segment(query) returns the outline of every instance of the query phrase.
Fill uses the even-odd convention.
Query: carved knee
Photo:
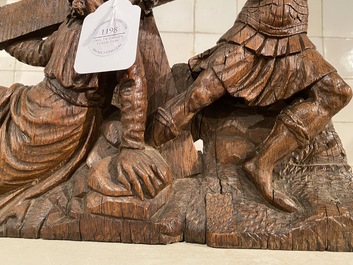
[[[315,95],[315,98],[323,108],[327,110],[332,116],[335,114],[348,104],[352,97],[352,90],[350,86],[335,72],[326,76],[322,79],[313,87],[313,91]]]
[[[213,70],[209,69],[202,72],[196,80],[194,84],[191,86],[187,96],[189,102],[188,107],[190,112],[194,113],[203,108],[209,105],[214,102],[226,93],[226,89],[222,83],[216,75]]]

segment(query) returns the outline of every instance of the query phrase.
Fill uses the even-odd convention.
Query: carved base
[[[206,236],[206,242],[209,246],[227,248],[291,250],[330,251],[352,251],[353,235],[352,196],[338,195],[336,191],[351,187],[351,180],[341,179],[344,186],[319,182],[323,185],[318,188],[312,185],[315,178],[326,178],[320,173],[305,185],[301,185],[293,178],[293,188],[303,189],[296,199],[306,208],[301,211],[293,214],[283,213],[261,202],[254,192],[252,201],[248,196],[237,195],[233,194],[237,185],[252,187],[245,182],[232,183],[223,194],[207,194],[206,201],[206,217],[207,221]],[[327,194],[336,194],[335,198],[325,197],[319,197],[325,189]],[[223,185],[229,185],[230,181],[223,181]],[[335,177],[336,181],[341,177]]]
[[[349,191],[352,187],[351,176],[342,177],[333,175],[329,178],[320,173],[313,177],[305,176],[295,178],[290,181],[297,187],[294,191],[302,190],[296,198],[306,209],[297,213],[289,214],[281,212],[264,202],[244,176],[238,179],[233,177],[226,177],[228,169],[220,173],[222,177],[221,181],[215,176],[199,176],[195,178],[177,180],[173,187],[173,194],[168,203],[148,220],[135,220],[85,213],[75,214],[73,210],[67,216],[48,199],[33,202],[23,224],[14,219],[10,219],[1,228],[1,236],[31,238],[78,240],[134,243],[157,244],[165,244],[182,241],[205,244],[213,247],[232,248],[252,248],[289,250],[332,251],[353,251],[353,196]],[[308,182],[300,185],[301,178],[308,178]],[[70,204],[73,209],[77,201],[72,200]],[[167,190],[159,195],[165,198]],[[319,182],[319,187],[312,185]],[[246,191],[241,193],[240,187]]]
[[[86,197],[85,212],[98,215],[107,216],[137,220],[149,220],[157,211],[160,208],[168,201],[171,195],[172,191],[171,186],[168,186],[158,194],[155,198],[142,201],[140,199],[133,197],[110,197],[102,195],[96,192],[90,192]]]
[[[200,134],[204,139],[203,170],[197,155],[196,150],[192,150],[190,135],[184,134],[178,139],[163,146],[161,152],[169,162],[176,175],[173,184],[161,192],[156,198],[142,202],[128,197],[119,199],[102,196],[89,190],[86,181],[88,170],[87,166],[81,167],[70,180],[41,197],[24,202],[13,209],[4,223],[0,227],[0,237],[14,237],[77,240],[154,244],[165,244],[183,241],[224,248],[243,248],[287,250],[334,251],[353,251],[353,177],[340,141],[331,124],[324,132],[317,136],[310,146],[297,150],[276,166],[274,174],[274,184],[275,188],[289,195],[301,207],[300,211],[290,214],[278,210],[264,200],[243,172],[241,165],[249,157],[254,154],[256,146],[264,140],[270,131],[275,120],[275,114],[251,112],[244,115],[244,110],[231,108],[215,113],[212,108],[205,109],[199,121],[203,121],[196,128],[207,128],[207,136]],[[187,162],[182,164],[184,155],[177,155],[189,149]],[[183,168],[176,168],[179,162]]]

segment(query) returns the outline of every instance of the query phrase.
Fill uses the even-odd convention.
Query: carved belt
[[[79,92],[63,86],[55,79],[45,78],[44,82],[46,82],[50,88],[54,93],[73,105],[84,107],[97,107],[101,106],[102,102],[102,98],[98,95],[94,95],[96,96],[94,97],[88,93],[90,93],[90,91],[85,91]],[[91,96],[89,99],[87,95]]]

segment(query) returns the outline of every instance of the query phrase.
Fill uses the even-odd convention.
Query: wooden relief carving
[[[159,244],[183,241],[207,244],[214,247],[254,248],[300,250],[352,251],[353,209],[351,190],[353,185],[351,168],[347,164],[345,152],[330,119],[348,103],[352,95],[351,89],[324,58],[319,54],[307,35],[308,13],[307,0],[248,0],[232,26],[214,47],[190,59],[188,64],[179,64],[170,69],[151,9],[168,1],[135,1],[144,11],[141,17],[137,59],[130,69],[113,72],[78,74],[73,67],[83,19],[100,6],[105,0],[74,0],[68,1],[52,0],[48,10],[61,6],[60,11],[49,17],[32,18],[29,12],[20,17],[29,24],[21,30],[16,27],[0,34],[0,47],[19,60],[31,65],[44,66],[45,80],[34,86],[15,84],[8,88],[0,86],[0,235],[10,237],[80,240]],[[10,13],[0,23],[9,28],[18,8],[39,6],[42,0],[25,0],[0,8],[0,14]],[[193,140],[202,139],[204,143],[203,153],[195,151]]]

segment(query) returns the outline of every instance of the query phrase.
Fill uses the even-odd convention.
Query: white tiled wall
[[[247,0],[176,0],[155,9],[155,15],[171,65],[180,62],[185,62],[193,55],[213,46],[218,39],[233,23],[237,14]],[[331,64],[335,66],[342,77],[353,87],[353,0],[308,0],[310,8],[309,25],[309,35],[319,50]],[[16,61],[1,50],[0,55],[0,85],[8,86],[14,82],[22,82],[26,84],[34,84],[42,79],[42,69],[27,66]],[[334,117],[335,126],[344,144],[350,165],[353,166],[353,100],[344,110]],[[17,0],[0,0],[0,6],[12,2]]]

